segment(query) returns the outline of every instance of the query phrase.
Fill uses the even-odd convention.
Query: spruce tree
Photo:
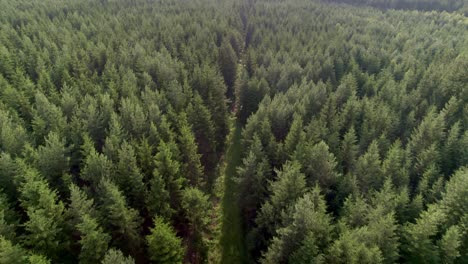
[[[114,183],[108,179],[105,178],[101,180],[100,186],[101,210],[106,217],[106,229],[110,231],[112,235],[114,244],[119,246],[127,252],[135,255],[140,249],[141,242],[140,233],[140,228],[141,220],[136,210],[128,206],[127,202],[124,195]]]
[[[154,227],[150,229],[150,234],[146,238],[150,260],[154,263],[169,264],[173,264],[182,263],[184,252],[184,250],[182,246],[181,239],[176,236],[175,232],[170,225],[161,218],[156,217],[154,220]]]
[[[123,264],[135,264],[135,261],[129,256],[125,257],[123,253],[119,250],[113,249],[109,249],[106,254],[104,258],[101,263],[102,264],[118,264],[116,263]]]

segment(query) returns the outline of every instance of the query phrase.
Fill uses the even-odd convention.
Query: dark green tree
[[[225,83],[228,88],[227,93],[227,98],[233,98],[234,92],[233,90],[237,75],[237,57],[235,52],[229,42],[225,40],[223,41],[219,50],[219,59],[218,61],[221,72],[223,75]]]
[[[104,178],[100,182],[101,204],[101,211],[106,217],[106,229],[109,230],[112,235],[113,240],[113,244],[119,246],[126,251],[132,254],[137,254],[140,249],[141,242],[140,231],[141,218],[139,216],[136,210],[128,206],[127,202],[124,195],[114,183],[108,179]]]
[[[116,170],[115,181],[119,187],[120,190],[125,194],[128,199],[130,206],[137,208],[142,208],[144,201],[145,194],[144,191],[145,191],[143,179],[143,175],[140,170],[138,166],[135,152],[133,147],[128,143],[124,141],[118,153],[118,162],[116,166]]]

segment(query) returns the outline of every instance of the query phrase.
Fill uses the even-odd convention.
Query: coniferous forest
[[[273,264],[352,263],[468,263],[468,1],[461,0],[0,0],[0,264],[94,263],[113,264],[150,263],[252,263]]]

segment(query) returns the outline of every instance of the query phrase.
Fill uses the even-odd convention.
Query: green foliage
[[[154,227],[150,230],[150,234],[146,238],[151,261],[155,263],[182,263],[183,256],[184,252],[181,242],[180,238],[177,237],[174,231],[163,219],[156,217],[154,220]]]
[[[68,180],[65,176],[69,169],[70,168],[69,163],[68,151],[65,147],[65,140],[61,138],[56,133],[52,132],[45,138],[45,146],[39,146],[37,153],[37,166],[40,173],[48,178],[48,181],[54,186],[60,187],[62,191],[68,184]]]
[[[359,184],[362,192],[367,193],[369,189],[379,189],[383,184],[383,180],[381,167],[381,163],[378,146],[375,140],[368,148],[366,153],[357,160],[355,169],[354,173],[358,178]]]
[[[147,207],[149,212],[154,215],[158,215],[166,219],[169,219],[173,213],[174,210],[170,208],[170,199],[169,192],[166,188],[166,184],[164,180],[158,170],[154,170],[153,174],[153,178],[149,181],[149,190],[147,193],[146,201]]]
[[[100,183],[101,201],[101,209],[104,214],[106,221],[106,229],[111,232],[114,243],[129,252],[136,254],[140,247],[141,240],[140,233],[140,228],[141,220],[136,210],[128,206],[128,205],[123,194],[115,184],[109,180],[104,178]]]
[[[0,236],[4,237],[6,239],[14,239],[15,237],[15,230],[18,223],[18,217],[16,213],[7,199],[7,197],[1,193],[0,194]]]
[[[93,218],[85,214],[82,218],[82,222],[76,226],[81,235],[80,243],[81,245],[81,249],[79,257],[81,263],[96,263],[100,261],[106,253],[108,244],[111,238],[110,236],[103,232],[103,229],[99,227],[97,221]]]
[[[200,162],[200,154],[198,154],[198,150],[192,130],[188,122],[185,114],[179,117],[179,131],[180,135],[178,139],[181,154],[182,158],[182,164],[184,164],[183,172],[188,182],[192,186],[203,186],[207,181],[203,174],[203,170],[202,166]]]
[[[396,262],[461,263],[468,259],[468,180],[468,66],[466,28],[467,3],[463,0],[359,0],[289,1],[267,0],[245,1],[210,0],[184,1],[106,0],[44,1],[2,0],[0,12],[0,263],[145,263],[149,262],[232,263],[392,263]],[[233,136],[227,137],[234,123]]]
[[[144,189],[143,176],[138,166],[135,152],[132,146],[124,141],[118,153],[118,163],[116,164],[117,174],[115,177],[115,181],[119,187],[119,188],[128,198],[130,205],[136,208],[141,208],[142,204],[144,200]]]
[[[109,249],[111,250],[108,250],[102,262],[100,263],[105,264],[113,264],[117,263],[122,264],[134,264],[135,262],[130,256],[126,257],[123,254],[120,250],[113,249]]]
[[[48,256],[56,257],[58,253],[66,247],[63,231],[64,223],[64,216],[65,208],[63,202],[59,200],[56,191],[51,190],[46,180],[35,170],[24,166],[20,176],[21,182],[20,189],[20,202],[27,215],[28,220],[24,223],[25,233],[23,240],[25,245],[30,246],[38,252]]]
[[[156,179],[159,175],[163,180],[167,190],[168,190],[169,196],[170,205],[173,209],[178,207],[180,203],[180,192],[185,180],[182,176],[180,171],[181,165],[176,156],[175,151],[175,145],[173,142],[167,143],[161,141],[158,147],[158,153],[156,154],[154,163],[155,163],[156,170],[154,173]],[[154,188],[162,188],[160,182],[157,178],[155,183]],[[164,196],[164,192],[162,195]]]
[[[0,235],[0,262],[2,263],[6,263],[19,264],[26,263],[27,255],[27,251],[20,247],[21,246],[14,245],[8,240],[4,237]]]
[[[300,165],[296,162],[286,162],[282,169],[275,172],[278,174],[277,180],[271,183],[270,188],[271,195],[269,200],[264,203],[261,208],[257,220],[257,225],[263,229],[265,229],[263,236],[269,239],[269,236],[275,235],[275,230],[283,226],[284,225],[283,220],[285,216],[291,213],[292,207],[295,203],[306,191],[306,182],[305,175],[300,172]]]
[[[336,171],[337,163],[335,156],[329,150],[329,146],[324,142],[322,141],[312,147],[311,144],[303,144],[298,147],[293,158],[301,164],[309,186],[317,184],[327,189],[335,185],[338,181],[339,175]]]
[[[228,41],[223,41],[220,48],[219,53],[219,65],[222,75],[223,73],[224,80],[228,88],[228,98],[232,97],[233,93],[234,84],[237,76],[237,58],[236,54],[231,45]]]
[[[304,247],[316,247],[322,249],[327,245],[332,227],[331,224],[331,217],[327,215],[324,197],[320,193],[319,187],[315,187],[311,192],[306,194],[296,202],[292,211],[292,216],[288,216],[284,215],[283,218],[289,218],[290,224],[276,231],[277,235],[274,237],[270,246],[262,259],[262,263],[283,263],[293,254],[295,259],[300,258],[298,250],[304,251]],[[318,251],[311,259],[320,259]]]

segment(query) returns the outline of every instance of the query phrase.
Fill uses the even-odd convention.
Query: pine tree
[[[246,158],[243,159],[242,164],[237,170],[240,196],[240,206],[246,221],[252,224],[256,214],[260,208],[262,201],[267,197],[267,189],[266,187],[268,182],[271,178],[271,169],[261,145],[260,139],[256,136],[255,136],[249,152]]]
[[[198,154],[198,150],[192,130],[187,120],[186,113],[179,115],[179,132],[180,134],[178,138],[180,151],[181,155],[182,155],[183,173],[187,179],[187,182],[192,186],[201,187],[205,185],[208,180],[204,177],[203,168],[200,162],[200,154]]]
[[[158,147],[158,153],[156,154],[154,159],[155,165],[157,171],[157,175],[160,175],[164,181],[165,186],[169,193],[169,196],[171,208],[175,209],[179,208],[180,200],[180,192],[185,182],[182,176],[180,171],[181,165],[177,159],[173,147],[176,145],[172,142],[168,143],[161,141]]]
[[[445,175],[451,175],[458,166],[463,163],[460,162],[461,147],[464,147],[460,139],[460,123],[456,122],[449,130],[447,133],[447,137],[445,141],[446,141],[442,150],[442,155],[441,166]]]
[[[64,204],[58,200],[56,191],[51,190],[45,179],[34,170],[21,164],[20,189],[20,202],[27,215],[28,219],[24,224],[25,231],[24,240],[24,245],[32,247],[37,252],[55,258],[60,251],[66,249],[66,243],[63,232],[64,224]]]
[[[126,137],[118,116],[114,111],[111,115],[109,123],[109,130],[107,134],[104,145],[103,149],[103,153],[107,156],[107,158],[116,163],[118,159],[118,150],[121,143]]]
[[[101,180],[101,179],[108,178],[112,175],[113,168],[113,164],[107,157],[102,154],[97,153],[93,147],[90,152],[86,154],[84,162],[83,169],[81,172],[80,177],[84,180],[90,183],[93,188],[96,190]]]
[[[153,173],[153,178],[149,182],[149,191],[147,192],[146,203],[147,208],[150,214],[159,216],[165,219],[170,219],[175,210],[170,207],[170,196],[169,192],[166,188],[166,184],[162,176],[156,168]]]
[[[374,263],[383,263],[382,253],[376,245],[371,245],[367,242],[366,237],[368,231],[364,228],[359,228],[361,229],[345,230],[341,233],[339,238],[335,240],[329,249],[326,257],[326,261],[332,263],[350,263],[352,264],[365,263],[369,264]]]
[[[299,162],[302,166],[302,170],[306,176],[307,181],[309,186],[315,185],[316,183],[325,189],[328,189],[336,184],[339,177],[339,175],[336,171],[337,164],[335,156],[330,152],[328,146],[325,142],[322,141],[315,145],[308,143],[297,148],[294,154],[293,159]]]
[[[35,110],[33,115],[32,126],[34,138],[37,144],[41,144],[44,142],[44,138],[52,131],[60,134],[64,132],[64,129],[66,125],[66,120],[60,108],[55,105],[56,104],[51,103],[45,95],[39,92],[37,92],[35,96]]]
[[[197,91],[203,99],[205,104],[212,116],[212,119],[215,126],[215,132],[216,152],[222,152],[224,149],[224,139],[228,132],[228,125],[227,107],[225,95],[226,91],[226,87],[223,81],[222,77],[220,77],[215,69],[207,65],[203,65],[201,68],[195,67],[192,85]]]
[[[366,153],[360,157],[357,161],[356,166],[354,173],[357,176],[362,193],[366,193],[373,189],[377,190],[383,185],[384,181],[382,175],[381,167],[381,163],[378,146],[376,141],[373,141],[370,145]]]
[[[461,242],[461,237],[462,235],[459,228],[456,226],[450,226],[445,233],[439,242],[438,246],[441,252],[441,258],[444,263],[453,263],[461,256],[460,252]]]
[[[369,219],[368,230],[369,234],[367,238],[368,243],[375,245],[379,248],[382,254],[382,259],[383,263],[394,263],[398,260],[399,254],[399,239],[397,235],[398,230],[398,226],[393,212],[387,213],[381,208],[385,208],[385,204],[378,206],[371,211],[367,217]]]
[[[23,149],[25,145],[29,140],[29,133],[27,133],[26,128],[19,122],[14,120],[9,113],[3,110],[0,110],[0,143],[2,146],[3,151],[9,154],[14,156],[19,154]]]
[[[133,100],[129,98],[123,98],[121,102],[120,113],[121,119],[121,123],[124,129],[124,131],[136,138],[138,138],[144,135],[144,131],[146,127],[145,125],[147,121],[147,116],[142,107],[140,101],[133,97]]]
[[[437,206],[430,206],[427,211],[424,211],[420,216],[415,223],[408,224],[405,228],[405,237],[406,245],[401,248],[405,250],[405,257],[407,261],[422,263],[439,263],[440,261],[439,251],[437,250],[437,246],[433,243],[432,239],[437,233],[441,224],[446,216]]]
[[[305,139],[305,134],[303,126],[303,120],[301,116],[297,114],[295,114],[290,128],[288,133],[284,141],[283,150],[283,152],[286,156],[283,159],[285,160],[289,158],[287,155],[291,155],[296,149],[298,145],[304,143]]]
[[[18,224],[18,217],[16,213],[8,201],[6,195],[0,192],[0,236],[10,240],[15,238],[15,230]]]
[[[357,95],[357,82],[353,75],[350,73],[345,76],[341,79],[340,84],[337,88],[336,92],[335,93],[336,97],[337,105],[339,108],[345,104],[349,98]]]
[[[176,236],[175,232],[169,224],[168,224],[161,218],[156,217],[154,220],[154,227],[150,229],[150,234],[146,238],[147,241],[150,260],[155,263],[168,264],[173,264],[182,263],[183,256],[184,250],[181,243],[181,239]]]
[[[331,218],[327,215],[326,208],[326,204],[324,198],[320,193],[319,187],[315,187],[311,192],[306,194],[296,202],[290,215],[284,216],[285,218],[289,218],[290,223],[276,232],[278,234],[273,239],[261,262],[264,263],[286,263],[293,253],[301,249],[301,246],[316,247],[323,249],[327,245],[330,238],[331,227]],[[306,245],[302,243],[309,243],[312,242],[316,245]],[[319,258],[318,254],[312,258]]]
[[[28,257],[28,259],[29,263],[34,264],[51,264],[51,261],[47,258],[43,256],[39,255],[32,255]]]
[[[382,172],[388,180],[389,177],[397,188],[407,187],[409,183],[409,162],[407,156],[407,154],[403,148],[401,142],[397,140],[392,145],[387,153],[385,158],[382,164]]]
[[[234,94],[233,90],[235,81],[237,76],[237,57],[231,45],[228,41],[223,41],[219,50],[219,66],[224,78],[228,90],[227,94],[228,98],[232,98]]]
[[[64,176],[69,170],[69,158],[67,155],[67,149],[65,146],[65,140],[55,133],[51,131],[45,140],[45,145],[38,148],[37,153],[37,166],[40,173],[48,178],[49,183],[53,186],[57,186],[63,192],[68,184],[68,179]]]
[[[0,263],[18,264],[22,264],[27,263],[27,253],[24,249],[17,245],[13,245],[13,243],[4,237],[0,235]]]
[[[101,180],[100,188],[101,198],[101,211],[106,217],[107,230],[112,231],[113,242],[118,245],[123,249],[128,252],[135,254],[138,252],[141,241],[140,234],[140,228],[141,220],[136,210],[128,206],[124,196],[117,186],[108,179],[105,178]]]
[[[18,195],[18,190],[15,188],[17,187],[14,181],[14,177],[16,173],[17,167],[13,158],[8,153],[2,152],[0,155],[0,185],[4,194],[11,200],[15,199]]]
[[[188,242],[189,240],[188,251],[197,253],[192,254],[189,258],[191,263],[202,263],[207,260],[209,248],[204,238],[209,235],[208,225],[210,221],[211,212],[210,207],[212,206],[209,201],[208,196],[198,189],[190,187],[183,190],[182,194],[181,207],[187,220],[188,226]]]
[[[128,198],[129,203],[131,207],[138,208],[142,208],[144,200],[144,187],[143,176],[137,164],[137,161],[134,149],[130,144],[124,141],[118,153],[118,160],[115,181],[119,188]]]
[[[87,194],[75,184],[71,184],[69,188],[70,190],[70,201],[68,209],[67,214],[71,222],[74,226],[81,222],[84,215],[87,215],[93,217],[98,217],[98,213],[95,207],[94,208],[94,203],[93,199],[88,198]]]
[[[217,159],[215,135],[215,128],[214,123],[212,119],[212,115],[208,109],[203,103],[202,97],[196,92],[192,100],[192,101],[187,108],[187,112],[188,120],[193,130],[194,134],[198,147],[199,152],[202,156],[201,157],[201,162],[204,168],[205,168],[205,172],[209,174],[213,172],[214,168],[216,167]],[[211,186],[213,178],[211,176],[208,181],[208,186]]]
[[[264,236],[267,237],[274,235],[276,229],[283,226],[282,219],[290,213],[291,207],[306,191],[306,182],[305,175],[300,172],[300,165],[296,162],[286,162],[283,166],[282,170],[275,170],[277,176],[277,180],[271,183],[270,190],[271,195],[269,200],[262,205],[256,222],[259,227],[265,230]]]
[[[81,235],[80,241],[81,249],[79,257],[81,263],[96,263],[100,261],[104,256],[107,250],[108,244],[112,238],[108,234],[104,233],[103,229],[99,226],[96,220],[87,214],[82,215],[82,222],[77,225],[77,228]]]
[[[464,167],[454,173],[446,184],[445,190],[442,195],[442,199],[440,202],[442,209],[445,213],[447,217],[447,223],[453,225],[457,224],[461,220],[465,217],[468,211],[468,168]]]
[[[123,254],[120,250],[113,249],[109,249],[106,254],[101,264],[135,264],[135,262],[130,256],[126,257]]]
[[[98,224],[99,217],[98,213],[94,206],[94,202],[92,199],[88,199],[87,195],[77,186],[71,183],[70,188],[70,202],[67,214],[70,218],[69,223],[71,224],[73,229],[77,231],[76,236],[80,238],[79,243],[81,247],[79,256],[80,262],[87,263],[98,263],[104,256],[111,238],[108,234],[104,233],[103,229]]]
[[[340,150],[340,159],[344,174],[354,170],[355,163],[357,158],[358,152],[357,140],[354,128],[352,126],[345,134],[341,143]]]

